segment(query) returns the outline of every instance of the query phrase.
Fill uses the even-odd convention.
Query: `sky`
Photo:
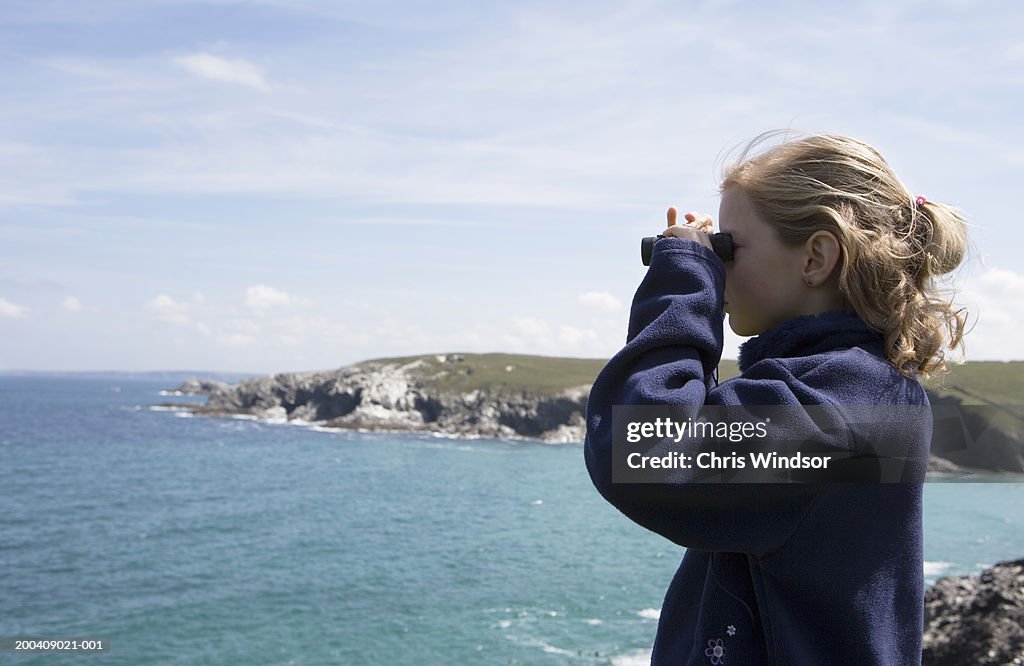
[[[1024,232],[1015,211],[1024,175],[1024,128],[1019,121],[1024,73],[1024,4],[1001,2],[431,2],[91,0],[4,0],[0,28],[0,370],[202,370],[263,373],[330,369],[371,358],[446,352],[507,352],[606,359],[624,345],[630,301],[646,270],[639,261],[639,239],[662,231],[668,205],[718,215],[717,177],[729,155],[759,133],[774,129],[851,134],[877,147],[913,193],[958,207],[969,219],[972,252],[947,285],[969,313],[967,360],[1024,360]],[[726,328],[725,358],[735,358],[739,339]]]

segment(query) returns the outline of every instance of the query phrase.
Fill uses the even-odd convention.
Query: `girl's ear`
[[[841,250],[839,242],[831,232],[824,230],[818,230],[809,237],[804,245],[805,255],[801,276],[809,286],[817,286],[827,281],[830,277],[840,258]]]

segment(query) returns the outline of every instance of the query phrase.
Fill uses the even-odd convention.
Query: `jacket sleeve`
[[[686,416],[695,417],[704,405],[799,404],[782,366],[775,375],[767,363],[767,373],[757,379],[739,378],[717,385],[713,375],[721,356],[725,265],[706,247],[688,239],[666,238],[657,242],[649,269],[633,299],[626,346],[610,359],[595,381],[587,404],[586,465],[597,490],[630,519],[680,545],[697,549],[765,554],[777,549],[793,532],[823,488],[814,484],[706,483],[680,481],[655,484],[612,483],[612,406],[617,405],[670,405],[683,408]]]

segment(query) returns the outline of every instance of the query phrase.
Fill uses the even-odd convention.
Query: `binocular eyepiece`
[[[732,261],[734,248],[732,236],[728,233],[721,232],[708,235],[714,252],[723,262]],[[641,245],[641,258],[644,266],[649,266],[651,260],[655,243],[660,239],[665,238],[665,236],[660,235],[655,237],[648,237],[642,238]]]

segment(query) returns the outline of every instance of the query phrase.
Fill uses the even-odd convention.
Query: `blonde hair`
[[[749,196],[759,216],[776,228],[784,245],[801,245],[818,229],[833,233],[841,247],[838,282],[841,295],[867,324],[884,335],[886,355],[895,367],[908,376],[929,374],[947,369],[945,349],[962,348],[966,310],[957,308],[940,293],[935,279],[954,270],[963,261],[967,244],[966,221],[959,211],[949,206],[913,196],[874,147],[858,140],[839,135],[818,135],[788,140],[749,158],[754,148],[781,133],[768,132],[748,143],[737,163],[726,167],[720,189],[738,186]]]

